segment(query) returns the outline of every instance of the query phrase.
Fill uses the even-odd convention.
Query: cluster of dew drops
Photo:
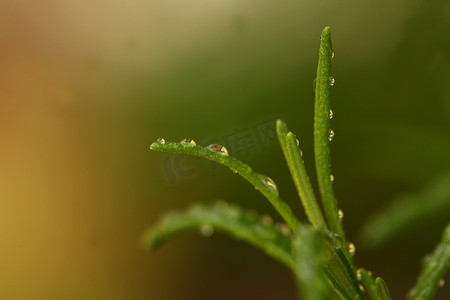
[[[328,132],[328,141],[331,142],[334,138],[335,134],[333,129],[332,131],[331,127]],[[332,87],[334,86],[336,82],[334,77],[330,75],[329,80],[329,86]],[[329,112],[329,119],[332,120],[334,115],[332,109],[330,109]],[[331,60],[333,60],[335,53],[332,49],[331,52]],[[334,182],[334,177],[331,173],[330,177],[330,181],[333,182]]]
[[[212,150],[220,153],[224,155],[228,155],[228,151],[225,146],[223,146],[215,144],[212,144],[206,147]],[[181,144],[185,146],[197,146],[196,142],[192,139],[191,138],[187,138],[180,141],[180,145]],[[158,138],[156,142],[160,144],[165,144],[166,142],[164,138]]]
[[[356,248],[354,244],[350,242],[347,246],[349,253],[353,256],[354,256],[356,252]],[[330,128],[328,134],[328,141],[330,142],[334,139],[335,133],[333,132],[335,131]],[[329,86],[332,87],[335,85],[336,81],[334,77],[330,75],[329,80]],[[338,217],[341,222],[342,222],[344,215],[343,211],[339,209],[338,213]],[[329,120],[333,119],[334,114],[331,108],[329,111]],[[335,55],[335,51],[331,50],[331,60],[333,60]],[[330,181],[334,183],[334,175],[330,173]]]
[[[201,234],[206,237],[211,236],[214,232],[214,228],[209,224],[204,224],[200,229]],[[224,155],[228,155],[228,150],[223,146],[215,144],[212,144],[206,147],[220,153]],[[285,224],[277,223],[275,227],[276,229],[286,235],[291,235],[292,233],[289,227]],[[277,189],[275,184],[271,178],[261,175],[262,181],[273,190]],[[196,143],[193,139],[188,138],[181,140],[180,144],[187,146],[196,146]],[[263,224],[267,226],[272,225],[273,222],[270,216],[265,215],[261,218]],[[352,256],[356,253],[356,249],[353,243],[349,243],[347,246],[349,251]],[[335,135],[334,131],[331,128],[328,133],[328,139],[331,143]],[[329,86],[332,87],[335,85],[335,79],[332,75],[329,78]],[[339,209],[338,214],[339,220],[342,221],[344,216],[343,211]],[[166,142],[163,138],[159,138],[156,142],[161,144],[165,144]],[[329,120],[333,119],[334,114],[330,108],[329,113]],[[334,181],[334,177],[331,173],[330,177],[330,181],[333,182]],[[331,53],[331,59],[333,59],[335,55],[334,50]],[[359,279],[361,275],[357,273]],[[440,282],[440,286],[444,284]]]
[[[277,187],[275,183],[270,177],[259,174],[258,176],[260,177],[261,181],[273,191],[277,192]],[[229,155],[228,151],[225,146],[220,145],[216,144],[212,144],[206,147],[207,148],[213,151],[218,152],[223,155],[227,156]],[[197,146],[196,142],[192,139],[191,138],[187,138],[180,141],[181,145],[189,147]],[[164,144],[166,143],[165,139],[161,138],[158,138],[156,142],[160,144]],[[237,173],[239,171],[232,169],[233,173]]]

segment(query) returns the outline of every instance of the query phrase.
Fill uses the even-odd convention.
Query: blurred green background
[[[331,26],[334,51],[333,72],[337,82],[332,92],[334,117],[332,125],[336,135],[331,148],[337,196],[345,213],[345,226],[357,248],[356,262],[386,279],[394,299],[402,299],[420,270],[420,258],[433,249],[450,214],[436,217],[374,252],[360,244],[355,236],[366,218],[401,193],[412,193],[450,169],[450,3],[446,1],[361,1],[351,0],[289,1],[234,0],[102,1],[22,1],[0,0],[0,299],[296,299],[296,289],[289,271],[250,247],[218,234],[206,239],[194,233],[179,238],[151,254],[138,246],[142,232],[166,210],[185,208],[189,203],[222,199],[278,217],[268,203],[247,182],[220,166],[216,168],[206,161],[186,158],[176,162],[174,156],[149,151],[148,146],[159,137],[175,142],[190,136],[202,145],[214,141],[224,144],[228,136],[246,132],[253,143],[242,151],[229,152],[275,180],[284,199],[302,216],[301,207],[277,142],[268,135],[262,147],[252,129],[280,116],[299,137],[307,166],[314,173],[312,148],[313,88],[320,33],[325,25]],[[449,283],[439,291],[436,299],[450,299]],[[188,175],[172,167],[176,164],[194,173]]]

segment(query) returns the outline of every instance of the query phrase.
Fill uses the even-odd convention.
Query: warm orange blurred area
[[[155,97],[136,98],[134,78],[146,81],[165,71],[175,53],[183,52],[209,31],[212,35],[217,17],[234,7],[233,3],[224,4],[220,1],[175,3],[139,1],[0,1],[0,284],[0,299],[179,299],[186,291],[171,288],[184,279],[193,262],[182,258],[176,247],[151,255],[138,246],[142,232],[161,213],[161,207],[172,207],[171,203],[164,204],[157,190],[166,191],[161,171],[150,170],[148,146],[155,135],[152,123],[153,103],[160,100]],[[143,72],[146,79],[139,78]]]
[[[72,1],[1,1],[0,6],[0,200],[0,299],[126,299],[138,291],[136,280],[141,277],[143,282],[151,279],[145,277],[156,264],[142,266],[142,260],[148,257],[137,245],[143,227],[129,221],[121,205],[128,192],[127,177],[120,168],[125,165],[108,166],[111,156],[123,157],[124,147],[110,148],[109,138],[115,138],[111,126],[114,111],[98,114],[99,105],[92,105],[91,100],[118,102],[125,92],[121,86],[114,86],[106,66],[98,67],[99,63],[117,68],[139,58],[125,59],[133,50],[133,28],[127,25],[134,19],[128,16],[121,20],[124,31],[119,33],[107,23],[116,22],[121,10],[127,8],[126,3],[118,2],[104,10],[105,1],[92,4]],[[155,10],[146,6],[146,14],[151,16]],[[140,214],[149,217],[151,207],[147,206],[148,212]],[[114,109],[119,112],[121,105],[116,103]],[[159,293],[148,291],[151,296]]]
[[[333,124],[336,134],[332,151],[337,192],[346,216],[346,228],[353,238],[366,217],[389,201],[398,192],[410,192],[450,166],[448,127],[448,91],[448,40],[422,44],[442,38],[448,31],[448,9],[424,8],[405,0],[396,3],[386,0],[370,3],[354,0],[342,1],[174,0],[104,0],[86,1],[64,0],[0,0],[0,299],[161,299],[297,299],[295,283],[289,271],[252,248],[218,234],[205,240],[193,234],[175,240],[152,254],[140,247],[141,234],[166,210],[181,209],[195,201],[206,202],[220,198],[280,219],[266,200],[244,181],[224,168],[212,168],[208,162],[185,158],[182,165],[197,170],[193,176],[170,178],[165,164],[172,156],[149,151],[149,145],[161,136],[171,142],[193,137],[200,145],[281,116],[301,139],[308,168],[313,166],[312,146],[313,86],[320,32],[325,25],[331,25],[336,56],[333,61],[336,83],[333,92]],[[403,295],[413,283],[420,266],[419,259],[433,247],[440,233],[436,229],[429,240],[419,238],[384,248],[379,255],[361,248],[356,255],[378,276],[383,276],[393,290],[393,299]],[[282,196],[301,217],[301,206],[276,140],[262,150],[235,155],[276,181]],[[445,287],[438,296],[446,298]]]

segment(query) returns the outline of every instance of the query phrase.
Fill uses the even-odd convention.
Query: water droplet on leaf
[[[204,224],[206,225],[203,225],[200,229],[201,234],[206,237],[210,237],[214,232],[214,228],[209,224]]]
[[[331,142],[333,139],[335,135],[334,131],[330,129],[329,131],[328,140]]]
[[[330,78],[329,76],[329,86],[334,86],[335,84],[335,78],[331,76]]]
[[[282,233],[282,234],[286,236],[290,236],[292,233],[292,232],[288,225],[283,223],[277,223],[275,226],[278,231]]]
[[[331,50],[331,60],[333,60],[335,55],[335,52]]]
[[[335,249],[340,249],[342,247],[343,241],[340,235],[336,234],[331,234],[331,238],[333,242],[333,245]]]
[[[192,139],[188,138],[184,139],[181,142],[181,144],[186,145],[192,146],[196,146],[196,142]]]
[[[333,182],[334,182],[334,176],[332,173],[330,176],[330,181]]]
[[[161,144],[165,144],[166,142],[164,138],[158,138],[156,142]]]
[[[263,215],[261,221],[262,219],[262,223],[267,226],[269,226],[273,224],[273,220],[271,216],[267,215]]]
[[[343,211],[339,209],[338,212],[338,217],[340,221],[342,221],[344,217],[344,215]]]
[[[220,154],[228,155],[228,151],[224,146],[213,144],[212,144],[207,147],[213,150],[222,153]]]
[[[356,251],[356,248],[354,244],[353,243],[349,243],[348,246],[348,250],[349,252],[352,256],[355,255]]]
[[[362,276],[361,271],[359,268],[356,272],[356,276],[359,282],[360,281],[362,280]]]
[[[330,108],[329,113],[329,119],[332,119],[333,117],[333,112]]]
[[[270,188],[273,190],[277,190],[276,184],[275,183],[271,178],[264,175],[259,175],[259,176],[264,183],[265,184]]]

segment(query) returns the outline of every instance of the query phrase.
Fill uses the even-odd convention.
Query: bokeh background
[[[167,210],[181,209],[192,203],[222,199],[278,217],[268,203],[243,180],[222,167],[214,167],[206,161],[186,158],[177,162],[190,174],[174,169],[174,156],[149,151],[149,145],[160,136],[174,142],[190,136],[202,145],[214,141],[224,144],[228,136],[248,132],[249,147],[231,154],[249,163],[259,172],[273,177],[283,198],[303,217],[295,189],[276,141],[267,134],[264,145],[258,143],[253,128],[280,116],[299,137],[308,169],[314,173],[312,148],[313,88],[320,33],[325,25],[331,26],[335,56],[332,69],[337,82],[332,92],[334,117],[332,124],[336,134],[331,148],[337,196],[345,213],[345,226],[357,247],[356,261],[386,280],[395,299],[402,299],[420,270],[420,258],[433,249],[450,215],[434,218],[374,252],[357,240],[357,234],[364,221],[400,193],[413,193],[450,169],[450,5],[449,1],[264,0],[73,1],[65,0],[16,1],[0,0],[0,299],[296,299],[296,289],[290,272],[254,249],[217,233],[206,239],[195,233],[180,237],[151,254],[139,245],[142,232]],[[449,283],[439,291],[436,299],[450,299]]]

